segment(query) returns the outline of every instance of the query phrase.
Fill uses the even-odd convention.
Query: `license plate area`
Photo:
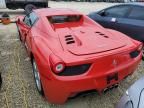
[[[114,81],[118,81],[119,77],[118,79],[118,72],[115,73],[107,76],[107,84],[110,84]]]

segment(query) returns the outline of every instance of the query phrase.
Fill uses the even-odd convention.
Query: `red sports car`
[[[25,16],[26,17],[21,16],[17,18],[17,24],[20,35],[20,39],[24,44],[31,59],[33,70],[34,75],[38,91],[46,97],[49,102],[54,103],[61,104],[65,102],[68,98],[73,96],[81,92],[93,90],[100,92],[107,88],[119,83],[123,79],[134,72],[138,65],[141,60],[142,55],[141,51],[143,46],[140,42],[136,41],[121,33],[110,29],[106,29],[96,23],[86,16],[78,12],[68,9],[54,9],[50,8],[48,9],[41,9],[35,10],[31,13]]]

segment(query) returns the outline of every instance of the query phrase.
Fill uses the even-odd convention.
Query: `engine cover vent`
[[[65,38],[66,44],[70,44],[75,43],[74,38],[73,39],[72,35],[69,35],[65,36]]]
[[[105,38],[109,38],[109,37],[102,33],[97,31],[97,32],[94,33],[98,34],[99,34],[99,35],[104,37]]]

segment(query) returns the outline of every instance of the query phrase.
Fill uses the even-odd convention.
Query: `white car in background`
[[[2,9],[6,8],[6,5],[5,0],[0,0],[0,9]]]

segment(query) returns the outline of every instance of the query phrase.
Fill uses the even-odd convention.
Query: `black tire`
[[[32,65],[34,77],[36,85],[36,87],[39,93],[43,96],[44,96],[43,88],[42,85],[40,77],[39,72],[37,68],[37,65],[34,59],[32,61]]]
[[[144,62],[144,47],[142,50],[142,59]]]
[[[36,6],[32,4],[29,4],[25,6],[25,13],[28,14],[32,12],[32,10],[37,9],[37,7]]]
[[[1,72],[0,74],[0,90],[2,86],[2,81]]]

